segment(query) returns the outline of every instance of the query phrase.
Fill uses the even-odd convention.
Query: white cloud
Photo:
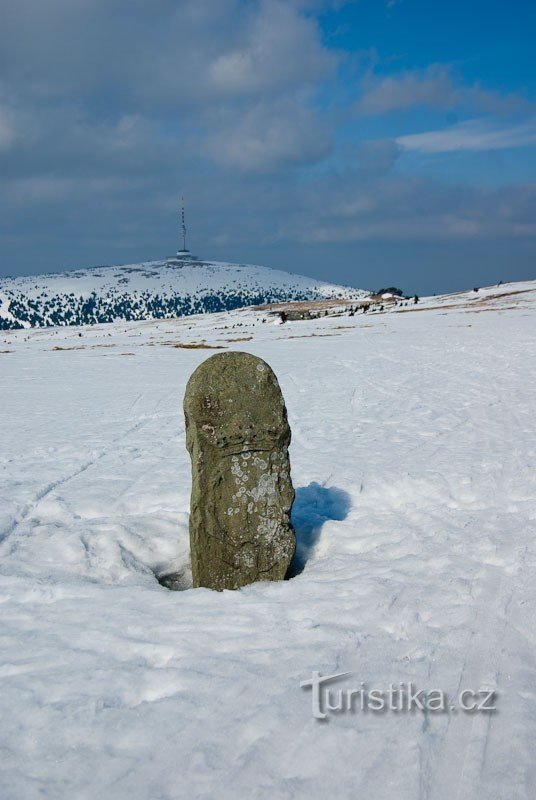
[[[536,185],[514,186],[489,189],[464,185],[445,184],[437,180],[394,173],[388,176],[370,178],[358,169],[326,176],[312,184],[299,197],[289,196],[279,228],[280,238],[293,238],[305,243],[331,244],[372,241],[382,242],[411,241],[415,242],[481,240],[488,238],[530,235],[536,212]]]
[[[25,159],[24,169],[40,160],[42,169],[72,169],[77,152],[80,164],[109,163],[110,152],[117,152],[119,169],[130,160],[132,169],[136,153],[143,170],[143,162],[155,163],[155,153],[168,153],[174,144],[177,163],[186,153],[213,157],[218,164],[256,172],[291,164],[308,163],[327,152],[328,132],[312,109],[318,86],[333,73],[338,58],[322,43],[318,24],[305,4],[274,0],[197,0],[196,4],[185,0],[120,0],[110,5],[101,0],[51,0],[45,11],[39,0],[22,0],[5,14],[0,39],[5,68],[2,74],[12,102],[26,121],[19,156]],[[0,117],[0,151],[13,143],[12,127]]]
[[[305,8],[286,0],[154,0],[114,0],[113,4],[100,0],[52,0],[45,4],[40,0],[20,0],[3,13],[0,39],[3,61],[3,78],[31,95],[49,99],[70,96],[79,101],[96,92],[113,92],[116,98],[134,100],[139,104],[177,109],[177,103],[202,104],[261,92],[288,91],[317,81],[336,67],[336,55],[323,45],[318,24]]]
[[[536,146],[536,119],[527,122],[508,126],[489,120],[471,120],[443,129],[408,135],[396,138],[397,143],[406,150],[432,154],[462,151],[484,151],[515,148],[529,146]]]
[[[330,139],[324,126],[315,113],[303,105],[297,104],[291,99],[285,99],[269,105],[260,104],[250,109],[237,119],[227,117],[224,124],[216,125],[216,130],[208,139],[205,150],[219,163],[227,167],[233,167],[252,172],[265,172],[284,166],[298,165],[318,160],[328,152],[330,145]]]
[[[408,71],[380,78],[371,74],[366,77],[363,83],[363,93],[357,105],[358,112],[364,115],[379,115],[416,107],[423,107],[446,110],[462,107],[481,112],[488,112],[503,114],[532,106],[529,102],[512,95],[505,96],[485,90],[477,84],[465,86],[453,75],[450,67],[442,64],[433,64],[422,70]]]
[[[296,86],[301,87],[326,75],[335,65],[335,56],[322,46],[317,25],[311,18],[301,15],[288,3],[271,0],[263,0],[258,13],[254,14],[244,29],[236,46],[220,54],[209,66],[208,72],[212,84],[219,90],[228,94],[246,94]]]
[[[433,65],[423,72],[406,72],[400,75],[388,76],[380,79],[370,76],[365,80],[363,94],[358,105],[359,111],[364,114],[382,114],[395,110],[405,109],[415,106],[450,107],[454,105],[458,96],[448,71],[445,67],[438,65]]]

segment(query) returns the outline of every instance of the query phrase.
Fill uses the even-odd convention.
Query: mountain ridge
[[[79,325],[111,322],[166,318],[224,311],[264,303],[331,298],[357,299],[367,296],[368,292],[262,266],[211,261],[171,259],[113,266],[98,266],[32,276],[0,278],[0,329]]]

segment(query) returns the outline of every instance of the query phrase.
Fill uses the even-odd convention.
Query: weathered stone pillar
[[[193,586],[202,586],[218,590],[233,589],[261,580],[280,580],[284,578],[295,550],[295,536],[289,519],[294,496],[288,452],[291,435],[284,401],[275,373],[262,359],[243,352],[228,352],[210,357],[195,370],[187,385],[184,401],[187,446],[192,460],[192,486],[190,520],[190,538]]]

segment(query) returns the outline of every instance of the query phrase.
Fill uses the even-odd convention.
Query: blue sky
[[[536,27],[536,5],[528,2],[452,2],[446,4],[409,0],[363,0],[347,3],[318,0],[199,0],[195,3],[172,0],[20,0],[3,8],[0,32],[0,274],[27,274],[79,266],[155,259],[172,254],[177,244],[177,205],[181,193],[187,197],[190,249],[207,258],[259,263],[367,288],[396,284],[408,292],[430,293],[513,279],[536,278],[536,84],[533,38]]]

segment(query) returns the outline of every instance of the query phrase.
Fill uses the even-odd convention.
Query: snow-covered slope
[[[227,310],[269,302],[331,298],[357,298],[368,294],[362,291],[259,266],[212,262],[169,260],[111,267],[105,266],[53,274],[0,279],[0,329],[86,324],[124,320],[164,318]]]
[[[425,299],[414,307],[272,325],[262,311],[244,310],[180,319],[5,332],[0,337],[0,686],[0,797],[4,800],[195,800],[308,800],[372,798],[376,800],[532,800],[536,795],[536,532],[536,282],[482,290],[483,303],[467,296]],[[220,348],[247,350],[266,359],[274,367],[286,399],[292,431],[291,464],[297,495],[293,515],[299,543],[296,578],[224,593],[189,588],[188,527],[190,472],[181,405],[186,382],[197,365]],[[454,703],[443,712],[330,712],[324,724],[311,717],[311,691],[299,688],[315,669],[324,674],[351,672],[331,689],[365,686],[382,690],[410,681],[417,690],[442,689]],[[497,713],[462,713],[456,703],[461,690],[497,689]],[[171,592],[159,585],[156,575],[180,571],[185,591]]]

